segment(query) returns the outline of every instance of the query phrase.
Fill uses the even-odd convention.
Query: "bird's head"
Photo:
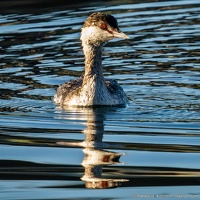
[[[86,20],[83,26],[81,34],[81,38],[82,42],[84,42],[88,44],[97,45],[101,45],[112,39],[117,38],[121,38],[126,39],[130,38],[127,35],[120,31],[119,27],[118,29],[118,24],[116,19],[111,15],[105,14],[100,12],[96,12],[96,13],[91,14]]]

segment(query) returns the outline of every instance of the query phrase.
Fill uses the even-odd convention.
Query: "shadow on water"
[[[32,12],[37,13],[42,11],[46,11],[50,9],[52,10],[60,8],[65,9],[70,9],[85,6],[89,3],[91,3],[91,0],[85,0],[84,2],[80,0],[70,0],[66,1],[60,0],[55,1],[43,0],[33,0],[29,1],[23,0],[4,0],[0,1],[0,7],[4,10],[1,10],[1,13],[13,13],[11,12],[18,13],[23,13]],[[98,4],[98,1],[96,1],[95,6]],[[99,0],[99,4],[100,6],[100,2]]]

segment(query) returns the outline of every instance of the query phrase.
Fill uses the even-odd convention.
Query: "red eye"
[[[104,30],[108,28],[107,27],[105,23],[101,23],[100,26],[100,28]]]

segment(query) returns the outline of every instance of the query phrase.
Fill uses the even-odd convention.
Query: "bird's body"
[[[54,97],[54,103],[67,106],[104,106],[125,105],[127,101],[126,95],[121,87],[115,80],[109,79],[104,79],[102,68],[102,48],[105,43],[111,39],[116,38],[114,37],[128,38],[124,33],[120,32],[119,28],[118,28],[116,19],[112,16],[101,13],[97,12],[99,13],[94,13],[87,18],[82,29],[81,37],[84,55],[85,55],[85,71],[84,76],[78,79],[67,82],[59,86],[56,93]]]
[[[126,104],[127,99],[125,94],[123,90],[115,80],[109,79],[105,79],[103,84],[96,83],[99,81],[93,79],[99,79],[93,76],[90,80],[89,78],[86,84],[83,84],[83,80],[82,76],[81,78],[73,80],[70,81],[63,84],[58,88],[57,93],[54,97],[54,101],[59,104],[73,106],[105,106],[122,105]]]

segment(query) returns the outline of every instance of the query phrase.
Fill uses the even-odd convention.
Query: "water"
[[[99,2],[76,2],[70,5],[58,3],[49,5],[45,0],[44,6],[35,1],[32,5],[20,5],[24,2],[16,1],[9,4],[1,3],[0,28],[0,134],[0,197],[4,200],[83,199],[176,199],[180,198],[189,199],[200,198],[200,161],[199,157],[200,139],[200,64],[199,60],[200,34],[200,0],[158,1],[127,1],[117,1]],[[104,53],[104,73],[106,77],[116,79],[124,89],[129,99],[128,107],[124,108],[70,109],[63,110],[55,107],[52,101],[56,88],[65,81],[76,78],[82,75],[84,70],[84,63],[80,40],[80,29],[84,21],[89,14],[96,11],[104,11],[115,16],[118,20],[121,30],[130,36],[130,40],[114,40],[106,45]]]

